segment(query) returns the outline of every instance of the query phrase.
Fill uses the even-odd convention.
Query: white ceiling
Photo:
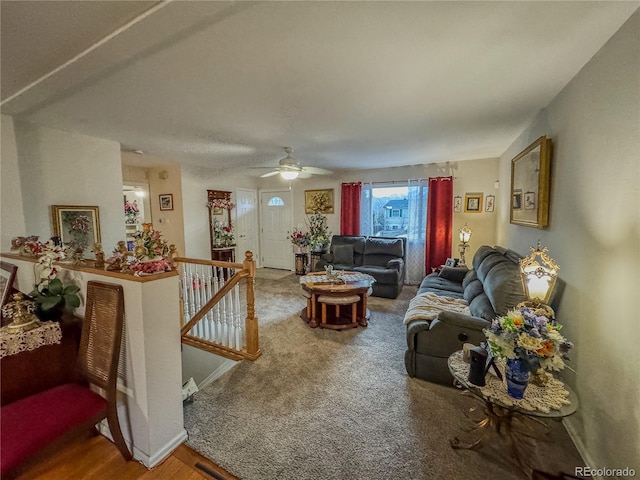
[[[640,2],[529,2],[523,1],[503,2],[223,2],[213,1],[133,2],[93,1],[1,1],[1,78],[2,112],[33,123],[119,141],[123,150],[137,150],[183,162],[225,168],[262,164],[276,165],[284,146],[295,147],[295,156],[304,164],[333,169],[382,167],[494,157],[501,155],[531,120],[570,80],[639,6]],[[94,45],[91,50],[41,81],[35,81]],[[111,39],[95,43],[120,29]]]

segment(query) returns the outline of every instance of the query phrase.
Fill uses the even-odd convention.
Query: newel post
[[[245,279],[246,283],[247,316],[245,320],[246,336],[246,344],[247,358],[254,359],[259,357],[261,353],[259,346],[258,325],[258,319],[255,315],[255,297],[254,293],[255,281],[256,264],[251,251],[246,251],[243,263],[243,269],[249,273],[249,276]]]

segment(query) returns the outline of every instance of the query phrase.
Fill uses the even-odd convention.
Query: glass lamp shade
[[[465,244],[469,242],[472,232],[472,230],[470,229],[466,223],[465,223],[463,227],[459,230],[459,236],[460,242],[464,243]]]
[[[547,247],[541,249],[539,243],[537,248],[530,247],[531,254],[520,261],[521,276],[525,294],[529,300],[547,304],[549,301],[557,278],[558,266],[552,258],[547,253]]]
[[[297,178],[299,173],[296,171],[283,171],[279,173],[283,178],[288,180],[292,180]]]

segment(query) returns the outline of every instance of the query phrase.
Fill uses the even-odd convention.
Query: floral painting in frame
[[[334,214],[334,189],[324,189],[322,190],[305,190],[305,213],[308,214],[318,213],[327,214]]]
[[[84,251],[91,250],[96,243],[101,243],[99,216],[99,207],[95,206],[52,205],[52,215],[54,236],[60,237],[61,241],[65,244],[71,245],[75,248],[80,248]]]

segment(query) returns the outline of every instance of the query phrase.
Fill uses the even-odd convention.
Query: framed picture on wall
[[[174,209],[173,204],[173,195],[171,194],[160,194],[159,197],[160,210],[165,211]]]
[[[483,193],[466,193],[465,196],[464,211],[467,213],[481,213],[482,211]]]
[[[61,241],[66,244],[70,244],[78,246],[83,246],[85,250],[90,251],[93,247],[95,243],[101,243],[99,216],[99,206],[94,206],[51,205],[54,236],[60,237]]]
[[[493,195],[487,195],[485,205],[485,211],[488,212],[494,212],[495,196]]]
[[[454,196],[453,209],[455,213],[461,213],[462,211],[462,197],[460,196]]]
[[[322,190],[305,190],[305,213],[308,214],[318,213],[325,214],[334,214],[334,189],[324,189]]]

